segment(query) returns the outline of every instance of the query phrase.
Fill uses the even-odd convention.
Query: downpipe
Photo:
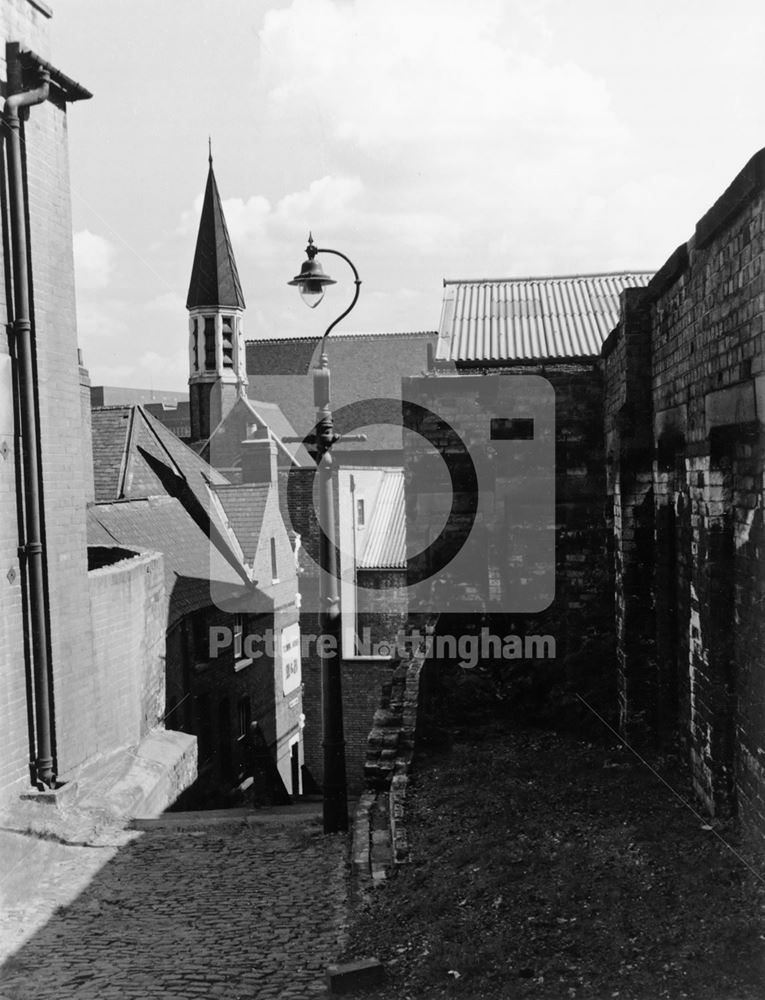
[[[20,110],[45,102],[49,95],[49,73],[41,71],[39,87],[8,96],[3,111],[6,133],[14,299],[12,329],[14,334],[18,371],[19,406],[24,488],[24,543],[21,548],[27,569],[35,706],[35,778],[38,786],[54,786],[50,678],[48,612],[45,595],[45,574],[42,529],[39,434],[37,425],[28,267],[28,237],[26,223],[20,127]]]

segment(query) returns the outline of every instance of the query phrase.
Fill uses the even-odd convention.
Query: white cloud
[[[467,9],[462,0],[443,0],[435,17],[432,0],[361,0],[342,4],[326,0],[294,0],[288,8],[268,11],[261,34],[263,57],[260,77],[273,127],[306,127],[306,156],[329,165],[329,175],[280,201],[272,214],[288,228],[298,216],[325,221],[333,232],[358,234],[365,245],[387,247],[388,256],[430,255],[433,267],[504,274],[517,265],[526,274],[529,259],[557,258],[572,213],[591,197],[611,197],[633,144],[630,133],[613,106],[606,83],[568,57],[557,61],[544,56],[544,34],[537,4],[506,5],[496,0],[474,0]],[[613,220],[607,213],[586,213],[583,220],[593,228],[586,241],[608,248]],[[355,183],[350,195],[340,187],[341,176]],[[541,39],[538,46],[528,44],[531,36]],[[508,256],[508,245],[519,251]]]
[[[106,288],[109,284],[114,266],[115,248],[108,240],[87,230],[81,230],[73,234],[73,243],[76,283],[79,290],[93,290]]]
[[[187,354],[182,348],[169,355],[163,355],[150,350],[141,355],[138,361],[136,377],[141,386],[146,386],[150,388],[160,386],[181,389],[186,385],[189,375]]]

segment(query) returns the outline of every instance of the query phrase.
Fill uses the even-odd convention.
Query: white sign
[[[300,631],[299,624],[295,623],[284,628],[281,632],[281,641],[280,645],[283,679],[283,692],[286,696],[301,685],[301,664]]]

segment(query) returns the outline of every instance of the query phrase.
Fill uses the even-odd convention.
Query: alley
[[[281,822],[240,815],[221,823],[217,817],[140,830],[124,837],[122,846],[68,846],[43,842],[24,863],[25,838],[14,833],[20,864],[8,887],[0,932],[0,995],[5,1000],[145,998],[256,998],[260,1000],[295,1000],[324,992],[324,970],[341,948],[346,898],[347,845],[344,836],[325,837],[315,816]],[[24,930],[34,932],[18,947]],[[30,890],[23,895],[24,877]]]

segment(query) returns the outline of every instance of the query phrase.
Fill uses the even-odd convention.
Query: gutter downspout
[[[39,435],[36,416],[32,334],[27,256],[28,252],[20,129],[20,109],[43,103],[49,96],[49,73],[43,69],[40,74],[40,84],[37,88],[8,96],[5,102],[3,117],[7,127],[8,175],[12,246],[14,298],[12,329],[15,337],[18,369],[19,399],[25,502],[25,540],[22,551],[27,562],[34,682],[36,755],[35,776],[38,785],[52,787],[55,782],[53,771],[52,730],[48,648],[48,612],[45,596],[45,573],[43,557]]]

